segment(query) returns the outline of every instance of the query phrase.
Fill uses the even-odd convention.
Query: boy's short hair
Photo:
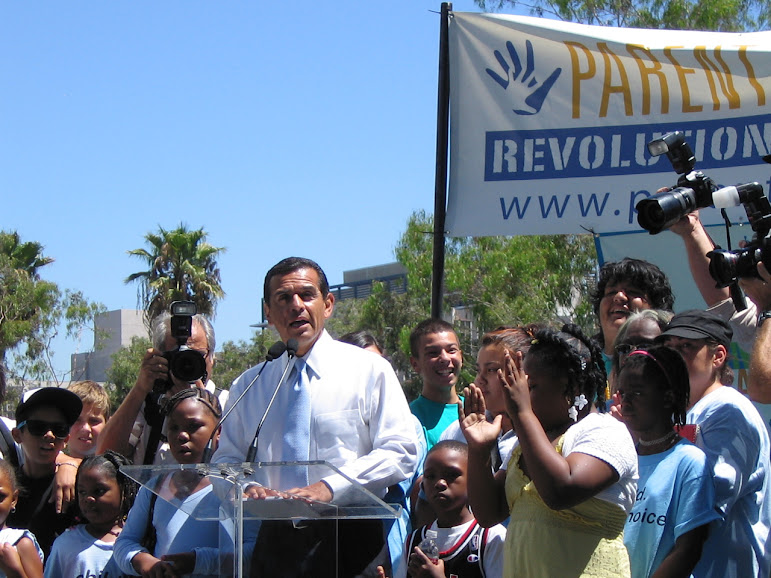
[[[424,320],[417,324],[415,328],[411,332],[409,340],[411,356],[418,359],[420,353],[419,349],[420,339],[425,336],[431,334],[447,332],[451,332],[456,335],[453,325],[441,319],[432,318]]]
[[[71,383],[67,389],[77,395],[81,400],[84,407],[91,406],[103,414],[105,421],[111,416],[111,406],[109,397],[104,387],[94,381],[86,380]]]
[[[45,387],[28,391],[23,394],[22,399],[18,405],[15,412],[15,418],[18,423],[25,420],[33,410],[39,407],[48,406],[53,407],[61,411],[65,418],[67,425],[71,427],[78,419],[82,410],[83,405],[80,399],[77,395],[65,388],[51,387]]]
[[[437,451],[444,449],[455,451],[465,456],[468,456],[468,445],[457,440],[447,439],[449,440],[441,440],[431,447],[427,453],[426,457]]]

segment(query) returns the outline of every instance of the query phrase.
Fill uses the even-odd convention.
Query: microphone
[[[213,441],[215,435],[225,420],[260,376],[269,362],[281,356],[287,350],[287,346],[281,341],[276,341],[269,349],[266,355],[266,361],[255,376],[219,421],[217,426],[212,433],[205,448],[202,458],[202,463],[209,464],[213,451]]]
[[[258,425],[253,439],[246,456],[245,462],[250,463],[255,461],[258,447],[258,439],[261,429],[278,393],[288,374],[290,369],[294,366],[294,360],[299,346],[296,339],[289,339],[286,346],[288,358],[288,362],[286,366],[267,406]]]

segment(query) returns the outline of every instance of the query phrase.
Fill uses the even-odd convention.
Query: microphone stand
[[[245,463],[251,463],[255,461],[258,447],[258,439],[261,429],[279,391],[291,367],[294,367],[294,361],[298,346],[297,340],[290,339],[287,344],[287,351],[288,361],[279,381],[257,427],[254,437],[246,455]]]
[[[213,452],[214,437],[222,424],[232,412],[241,400],[250,389],[254,383],[258,380],[268,363],[281,356],[287,348],[287,345],[280,341],[278,341],[271,346],[266,355],[266,361],[256,375],[222,417],[210,436],[204,451],[202,458],[202,463],[207,464],[210,462]]]

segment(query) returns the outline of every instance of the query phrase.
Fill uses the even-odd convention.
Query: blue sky
[[[42,271],[44,277],[114,309],[136,307],[136,286],[123,284],[123,278],[144,266],[125,251],[143,246],[143,236],[160,225],[171,229],[182,221],[192,228],[204,227],[212,244],[228,248],[219,263],[226,296],[214,320],[219,342],[250,338],[250,324],[258,321],[262,280],[268,268],[283,257],[300,254],[319,261],[333,284],[342,282],[343,271],[393,261],[393,249],[412,211],[433,208],[439,20],[440,1],[400,0],[385,4],[351,2],[334,3],[159,1],[6,2],[0,10],[0,193],[4,201],[0,228],[19,231],[24,241],[39,241],[55,262]],[[91,349],[90,335],[80,344],[57,341],[56,369],[69,370],[69,353]],[[470,0],[453,3],[455,11],[479,11]]]

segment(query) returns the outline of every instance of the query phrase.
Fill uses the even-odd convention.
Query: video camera
[[[163,357],[168,360],[169,370],[177,379],[190,383],[206,378],[206,358],[200,352],[190,348],[186,344],[192,333],[192,325],[193,317],[198,312],[195,303],[188,301],[176,301],[171,304],[171,334],[177,343],[177,348],[164,353]],[[154,389],[164,392],[172,387],[173,383],[170,379],[163,381],[158,379]]]
[[[656,156],[666,153],[675,171],[681,175],[675,188],[652,196],[637,203],[638,224],[652,234],[656,234],[668,228],[686,215],[696,210],[714,205],[720,209],[743,205],[754,234],[751,242],[742,248],[734,250],[724,250],[719,247],[707,254],[710,259],[709,272],[719,287],[728,287],[743,277],[758,277],[757,264],[761,261],[771,270],[771,204],[763,192],[763,187],[756,182],[718,188],[712,180],[699,171],[694,171],[695,158],[681,131],[674,131],[648,143],[650,155]],[[763,160],[771,163],[771,155],[766,155]]]

